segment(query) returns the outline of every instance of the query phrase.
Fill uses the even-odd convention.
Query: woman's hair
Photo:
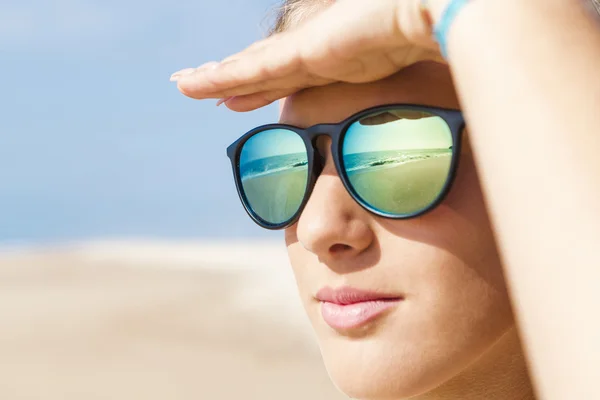
[[[292,26],[303,20],[307,19],[308,16],[322,9],[326,5],[331,3],[335,0],[284,0],[283,4],[277,11],[274,27],[270,31],[270,35],[283,32],[287,30]]]
[[[268,34],[271,35],[283,32],[300,21],[305,20],[305,17],[323,8],[323,6],[331,3],[335,0],[284,0],[282,6],[278,9],[274,25]],[[593,10],[594,8],[600,16],[600,0],[585,0],[586,4]]]

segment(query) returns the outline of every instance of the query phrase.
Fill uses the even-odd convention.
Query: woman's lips
[[[316,297],[321,303],[321,310],[324,321],[333,328],[339,330],[347,330],[357,328],[371,321],[382,314],[387,310],[397,305],[403,298],[396,295],[389,295],[380,293],[365,291],[348,287],[344,287],[335,290],[330,288],[325,288],[320,291]]]
[[[332,328],[340,330],[347,330],[357,328],[374,319],[385,311],[397,304],[401,299],[396,300],[388,300],[361,302],[349,305],[341,305],[333,303],[323,302],[321,310],[324,321]]]

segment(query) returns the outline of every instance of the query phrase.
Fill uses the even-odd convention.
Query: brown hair
[[[268,34],[271,35],[283,32],[302,21],[307,19],[307,17],[325,8],[324,6],[331,4],[334,0],[284,0],[282,5],[276,12],[275,23]]]

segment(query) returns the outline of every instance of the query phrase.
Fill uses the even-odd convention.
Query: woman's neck
[[[437,389],[421,397],[416,397],[419,400],[535,400],[535,395],[533,390],[519,336],[516,328],[512,328],[504,334],[500,340],[486,353],[458,376]]]

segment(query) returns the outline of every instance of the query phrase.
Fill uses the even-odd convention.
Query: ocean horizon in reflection
[[[343,156],[345,170],[350,174],[363,171],[366,169],[372,170],[379,168],[391,167],[410,162],[423,160],[443,156],[452,155],[452,148],[446,148],[442,149],[421,149],[399,150],[382,151],[358,153]]]
[[[444,149],[419,149],[383,151],[356,153],[344,156],[343,160],[347,173],[351,174],[369,169],[392,167],[398,165],[410,162],[423,160],[443,156],[452,156],[452,148],[446,148]],[[252,161],[241,165],[240,168],[242,181],[262,176],[300,168],[308,166],[308,161],[306,153],[298,153],[274,156],[258,159]]]
[[[304,152],[289,154],[256,159],[250,162],[240,165],[240,169],[242,181],[270,174],[308,166],[308,161],[307,154]]]

